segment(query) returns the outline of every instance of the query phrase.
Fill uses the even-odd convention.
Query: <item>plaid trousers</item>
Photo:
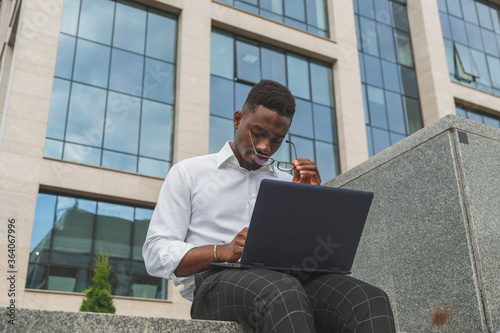
[[[226,269],[205,271],[195,276],[196,287],[191,312],[192,319],[199,319],[236,321],[255,328],[256,332],[342,332],[396,333],[393,315],[388,297],[384,291],[352,277],[339,274],[315,274],[307,277],[292,275],[265,269]]]

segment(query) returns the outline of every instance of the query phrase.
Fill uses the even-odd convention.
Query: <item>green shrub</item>
[[[111,291],[111,286],[109,282],[109,276],[111,272],[111,268],[109,265],[109,254],[105,255],[103,253],[102,247],[100,247],[99,254],[96,254],[94,273],[91,286],[83,291],[86,296],[83,300],[79,310],[85,312],[115,313],[116,309],[113,303]]]

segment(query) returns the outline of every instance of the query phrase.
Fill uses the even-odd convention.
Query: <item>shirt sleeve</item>
[[[185,242],[191,215],[191,191],[192,185],[183,168],[179,162],[171,168],[161,188],[157,204],[153,213],[148,230],[146,238],[142,251],[147,272],[151,275],[162,278],[171,279],[177,284],[181,283],[186,278],[179,278],[173,273],[186,253],[195,246]]]

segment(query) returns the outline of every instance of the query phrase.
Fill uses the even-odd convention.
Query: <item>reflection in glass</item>
[[[364,54],[365,65],[366,79],[366,83],[375,85],[379,87],[383,87],[383,78],[381,70],[380,62],[379,58],[374,57]]]
[[[171,163],[143,157],[139,157],[139,163],[138,172],[141,174],[164,179],[171,166]]]
[[[262,62],[262,78],[271,80],[276,81],[286,86],[286,76],[285,59],[285,55],[281,52],[273,50],[270,48],[261,47]]]
[[[396,37],[398,52],[398,57],[399,63],[405,65],[409,67],[413,67],[414,66],[412,53],[411,46],[410,38],[409,34],[401,32],[396,30]]]
[[[167,160],[170,161],[172,152],[171,149],[172,145],[173,125],[173,110],[172,106],[146,100],[143,100],[140,139],[140,146],[139,155],[149,157]]]
[[[379,56],[378,48],[377,35],[376,24],[374,21],[361,17],[360,22],[361,32],[362,44],[362,48],[363,52],[364,52],[377,57]]]
[[[458,17],[462,18],[462,9],[461,11],[460,1],[454,0],[447,0],[447,4],[448,12],[453,15]]]
[[[300,99],[296,99],[296,110],[292,124],[290,128],[290,133],[308,137],[312,138],[314,137],[312,113],[312,106],[310,102],[307,102]]]
[[[484,45],[486,53],[488,53],[495,56],[500,56],[498,48],[497,48],[495,35],[493,32],[483,29],[481,29],[481,33],[483,37],[483,40],[486,41],[485,45]]]
[[[232,118],[235,111],[234,106],[234,86],[233,81],[217,77],[218,76],[211,75],[210,82],[210,110],[211,114],[220,116],[228,118]]]
[[[73,162],[91,165],[98,166],[100,165],[101,155],[101,149],[100,149],[78,144],[74,144],[66,142],[64,145],[63,158],[65,160]]]
[[[287,65],[288,83],[288,87],[292,94],[295,96],[306,99],[310,99],[309,74],[309,68],[307,60],[303,57],[296,55],[291,54],[287,54]]]
[[[380,57],[385,60],[388,60],[396,63],[395,48],[393,37],[392,28],[388,26],[379,23],[378,25],[377,23],[378,38],[380,46]]]
[[[291,141],[295,144],[297,153],[299,159],[302,158],[311,159],[309,160],[315,161],[314,141],[311,139],[302,138],[297,136],[291,135],[290,137],[290,141]]]
[[[174,62],[176,58],[176,33],[177,23],[175,19],[172,15],[155,10],[151,10],[148,14],[147,39],[146,46],[146,55],[151,57],[170,62]],[[160,31],[163,33],[158,33]]]
[[[213,129],[210,131],[209,146],[209,152],[214,153],[218,152],[224,145],[228,141],[233,141],[234,135],[233,121],[228,119],[224,119],[219,117],[214,116],[210,116],[210,129]]]
[[[412,134],[417,131],[423,127],[420,111],[419,101],[409,98],[405,98],[405,101],[407,114],[409,125],[410,133]]]
[[[289,0],[284,2],[285,8],[285,15],[288,17],[295,19],[299,21],[305,22],[305,13],[304,0]]]
[[[467,38],[464,21],[460,19],[450,16],[449,19],[451,29],[454,40],[459,42],[463,44],[468,44]]]
[[[211,69],[211,74],[213,74],[233,80],[235,76],[234,75],[234,41],[231,34],[219,30],[213,29],[211,36],[211,57],[210,55],[211,63],[210,67]]]
[[[462,4],[464,17],[466,21],[473,23],[477,25],[478,23],[477,14],[474,0],[462,0],[461,2]]]
[[[52,94],[51,98],[50,111],[48,120],[47,131],[46,136],[50,138],[59,139],[61,140],[64,139],[64,133],[66,125],[66,117],[68,105],[70,82],[68,81],[55,78],[53,82]]]
[[[282,0],[260,0],[260,7],[267,10],[277,14],[283,14]]]
[[[113,39],[113,46],[141,54],[144,54],[145,48],[146,14],[145,7],[143,6],[129,1],[119,0],[116,6],[115,23]]]
[[[394,1],[391,1],[390,3],[392,7],[394,26],[399,29],[405,31],[409,32],[409,26],[407,14],[406,7]]]
[[[416,98],[418,98],[418,89],[416,75],[414,70],[403,66],[400,66],[400,67],[402,90],[404,93],[404,95],[410,96]]]
[[[61,159],[62,157],[63,142],[49,139],[47,138],[45,142],[43,156],[46,157],[50,158]]]
[[[386,111],[385,107],[385,103],[384,94],[383,90],[371,86],[367,86],[367,92],[369,104],[370,121],[371,125],[386,129],[388,128]]]
[[[235,83],[235,105],[234,110],[241,110],[251,89],[251,86],[239,83]],[[232,114],[230,118],[234,118]]]
[[[109,68],[110,48],[96,43],[79,39],[77,43],[75,62],[74,76],[73,80],[105,88],[107,87],[108,75]]]
[[[143,97],[162,102],[173,104],[174,102],[174,97],[175,69],[174,65],[161,61],[155,60],[150,58],[146,58],[143,93]]]
[[[326,2],[323,0],[306,0],[307,24],[317,27],[323,30],[327,30],[327,19]]]
[[[373,127],[372,130],[373,149],[373,153],[376,154],[382,151],[390,146],[390,143],[389,132]]]
[[[384,86],[386,89],[394,91],[399,93],[400,91],[399,77],[398,72],[397,65],[394,64],[386,61],[382,61],[382,67]]]
[[[40,193],[38,195],[35,215],[30,248],[30,262],[41,262],[43,257],[45,257],[45,262],[49,257],[42,254],[50,249],[50,245],[55,214],[56,202],[56,197],[54,196]]]
[[[236,44],[236,59],[237,65],[236,70],[238,78],[247,81],[255,83],[259,82],[261,77],[260,72],[260,59],[259,50],[258,46],[247,43],[237,39]]]
[[[500,59],[488,55],[487,58],[492,80],[492,83],[495,88],[500,89]]]
[[[480,28],[476,25],[470,24],[471,23],[466,23],[466,29],[468,37],[469,43],[470,41],[470,46],[477,49],[482,51],[483,50],[483,46]]]
[[[133,250],[132,259],[134,260],[143,261],[142,252],[142,247],[145,241],[150,220],[154,211],[150,209],[136,208],[135,211],[133,241]]]
[[[312,98],[313,102],[323,104],[329,106],[334,106],[333,96],[331,93],[333,90],[333,79],[332,72],[331,68],[317,62],[311,61],[310,65],[311,71]]]
[[[482,52],[477,51],[471,48],[471,52],[474,62],[477,66],[477,68],[479,72],[479,76],[475,78],[475,82],[486,86],[491,86],[490,75],[489,69],[488,68],[486,64],[486,61],[485,54]],[[449,73],[455,73],[455,69],[454,71]]]
[[[137,155],[132,155],[115,152],[110,151],[106,150],[103,150],[102,163],[102,167],[119,170],[131,172],[137,172]]]
[[[405,122],[404,113],[402,105],[401,95],[387,91],[385,92],[387,111],[387,115],[389,122],[389,127],[391,131],[394,131],[399,133],[406,134]]]
[[[112,28],[114,13],[115,2],[107,0],[82,0],[80,18],[79,24],[78,37],[87,39],[109,45],[111,44]]]
[[[127,153],[137,154],[138,149],[139,129],[137,125],[140,120],[140,99],[126,95],[113,92],[109,92],[105,124],[104,142],[103,147],[108,149],[115,150]],[[124,171],[130,171],[128,168]]]
[[[490,30],[493,30],[493,26],[488,5],[478,1],[475,1],[476,7],[477,5],[477,10],[479,18],[479,22],[481,26]]]
[[[335,115],[333,110],[328,107],[322,106],[323,105],[313,104],[314,113],[313,111],[314,119],[314,133],[316,139],[332,143],[336,138],[336,134],[334,137],[332,129],[336,129],[335,119]]]
[[[134,208],[125,206],[99,202],[98,205],[98,211],[96,237],[97,241],[94,250],[98,253],[100,245],[105,253],[109,253],[110,257],[117,258],[130,258],[130,238],[134,212]]]
[[[112,54],[109,89],[115,90],[129,94],[140,96],[142,92],[143,66],[144,58],[138,55],[129,52],[113,49]]]
[[[78,18],[80,7],[80,0],[68,0],[64,1],[60,32],[65,33],[75,36],[77,33]]]
[[[75,48],[75,37],[69,36],[65,34],[60,34],[59,39],[55,72],[55,76],[64,78],[71,79],[73,69],[73,65]]]
[[[334,178],[338,173],[337,165],[334,156],[334,145],[325,143],[318,141],[315,142],[316,154],[317,158],[316,163],[319,171],[320,169],[320,174],[323,184],[330,180]]]

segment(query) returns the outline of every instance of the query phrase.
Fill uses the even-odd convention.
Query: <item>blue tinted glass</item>
[[[220,78],[212,75],[210,81],[210,114],[217,115],[231,119],[233,116],[235,111],[234,106],[234,86],[233,81],[225,79]]]
[[[401,95],[387,91],[386,90],[385,95],[386,99],[387,113],[389,124],[389,129],[402,134],[406,134],[404,112],[402,104]]]
[[[291,18],[295,19],[299,21],[305,22],[305,11],[304,0],[288,0],[284,2],[285,8],[285,15]]]
[[[260,0],[260,7],[267,10],[277,14],[283,14],[282,0]]]
[[[360,14],[366,16],[366,17],[375,18],[375,15],[373,5],[373,0],[358,0],[359,4],[358,6]]]
[[[361,16],[360,23],[361,28],[362,48],[363,52],[367,53],[374,56],[379,56],[378,47],[377,34],[376,23]]]
[[[338,171],[336,165],[334,154],[334,145],[317,141],[315,142],[316,154],[316,164],[320,173],[321,178],[323,184],[332,179],[337,175]]]
[[[73,80],[101,87],[106,88],[108,83],[109,62],[110,54],[110,47],[87,41],[78,38],[76,52],[74,73]]]
[[[47,131],[46,136],[50,138],[59,139],[64,139],[64,133],[66,125],[66,118],[68,107],[69,92],[70,86],[70,82],[68,81],[55,78],[53,82],[52,94],[51,99],[50,106],[50,110],[47,127]]]
[[[396,133],[390,132],[390,137],[391,145],[393,145],[407,137],[405,135],[401,135]]]
[[[322,0],[305,0],[306,7],[307,19],[307,24],[315,26],[325,30],[327,29],[326,1]]]
[[[115,90],[129,94],[140,96],[142,92],[143,67],[144,57],[129,52],[113,49],[110,76],[109,89]]]
[[[382,66],[384,85],[385,88],[396,92],[400,92],[399,76],[398,73],[397,65],[394,64],[386,61],[382,61]]]
[[[454,17],[450,17],[450,22],[451,30],[453,35],[453,39],[463,44],[468,44],[465,27],[464,22],[464,21]]]
[[[70,34],[74,36],[77,34],[78,17],[80,9],[80,0],[64,0],[63,11],[60,31],[64,33]]]
[[[416,75],[414,70],[401,66],[400,67],[402,90],[404,94],[405,95],[410,96],[416,98],[418,98],[418,89]]]
[[[261,50],[262,62],[261,60],[262,72],[262,78],[271,80],[276,81],[286,86],[286,67],[285,56],[283,52],[276,51],[269,48],[262,47]]]
[[[399,4],[395,2],[391,2],[393,18],[395,27],[404,31],[409,31],[408,16],[407,18],[406,6]]]
[[[310,102],[307,102],[300,99],[296,99],[296,111],[292,123],[290,130],[290,134],[295,134],[312,138],[314,137],[313,131],[313,127],[312,106]]]
[[[389,0],[374,0],[375,12],[375,16],[378,22],[385,23],[383,24],[391,25],[391,14],[389,4]]]
[[[455,74],[455,64],[454,66],[455,60],[455,54],[453,42],[449,40],[445,39],[444,41],[446,54],[447,61],[449,73],[453,75]]]
[[[490,7],[490,9],[492,16],[492,21],[494,28],[495,32],[498,34],[500,34],[500,9],[492,7]]]
[[[452,0],[447,0],[447,2],[448,12],[451,14],[461,18],[462,16],[462,12],[460,4],[460,1]]]
[[[482,52],[477,51],[473,49],[472,48],[471,53],[473,58],[479,72],[479,77],[477,77],[475,81],[480,84],[487,86],[491,86],[490,75],[490,73],[486,64],[486,61],[485,54]]]
[[[478,71],[475,64],[473,59],[469,48],[461,45],[457,43],[455,43],[455,48],[457,53],[459,57],[464,70],[467,74],[472,75],[477,77],[478,75]]]
[[[370,119],[368,105],[367,88],[366,84],[362,83],[362,88],[363,102],[365,121],[365,122],[368,126],[370,123]]]
[[[100,241],[95,243],[95,251],[99,251],[99,246],[102,246],[102,248],[105,253],[109,253],[110,257],[119,258],[130,258],[130,239],[133,216],[133,208],[131,207],[124,206],[99,202],[98,205],[98,212],[96,238]]]
[[[473,0],[461,0],[463,11],[464,17],[466,21],[471,22],[475,24],[478,24],[477,14],[476,10],[475,1]]]
[[[233,80],[235,76],[234,75],[234,41],[231,34],[227,33],[217,30],[213,30],[211,34],[211,74],[213,74],[227,78]]]
[[[235,86],[235,103],[234,110],[239,110],[241,110],[252,87],[253,86],[245,85],[247,84],[236,83]],[[231,116],[231,120],[233,118],[232,114]]]
[[[380,57],[385,60],[396,62],[395,48],[393,36],[393,31],[391,27],[382,24],[378,24],[378,34],[380,46]]]
[[[159,178],[165,178],[171,166],[171,163],[156,160],[142,157],[139,157],[139,164],[138,173]]]
[[[487,58],[490,71],[491,75],[492,83],[495,88],[500,89],[500,59],[489,55],[488,54]]]
[[[38,194],[34,221],[30,248],[30,252],[34,251],[48,250],[50,247],[51,232],[54,224],[56,203],[56,196],[41,193]],[[30,261],[34,261],[34,258],[30,258]]]
[[[313,61],[312,60],[310,64],[311,71],[312,98],[313,102],[322,104],[330,106],[334,106],[333,91],[333,80],[332,71],[330,67],[325,64]]]
[[[500,56],[498,48],[497,48],[495,35],[493,32],[483,29],[481,29],[481,33],[485,42],[484,46],[485,48],[486,53],[496,56]]]
[[[68,161],[96,166],[100,166],[101,153],[101,149],[96,148],[92,148],[87,146],[76,144],[72,144],[67,142],[64,144],[63,159]]]
[[[234,6],[241,9],[257,15],[258,15],[258,9],[257,7],[237,0],[235,0]]]
[[[102,160],[102,167],[114,169],[131,172],[137,172],[137,155],[132,155],[114,152],[104,150]]]
[[[409,34],[400,31],[396,31],[396,40],[398,52],[397,51],[399,63],[410,67],[414,66],[411,46],[411,42]]]
[[[474,48],[482,51],[483,50],[483,46],[480,28],[476,25],[470,24],[471,23],[466,23],[466,29],[468,37],[469,43],[470,41],[470,46]]]
[[[142,251],[142,247],[145,241],[150,220],[152,216],[153,210],[149,209],[135,208],[134,234],[133,235],[133,257],[132,255],[133,260],[143,261]]]
[[[366,82],[380,87],[383,87],[383,79],[382,75],[380,62],[379,58],[377,58],[367,55],[364,56],[365,62]]]
[[[111,44],[112,30],[115,3],[113,1],[105,0],[82,0],[81,11],[79,25],[78,36],[84,38],[109,45]]]
[[[483,122],[483,119],[481,115],[473,112],[468,111],[470,112],[467,112],[467,117],[468,119],[476,122],[481,123]]]
[[[372,128],[373,144],[373,150],[374,154],[377,154],[390,146],[390,143],[389,132],[387,131],[375,128]]]
[[[143,93],[143,97],[167,103],[173,104],[174,100],[175,68],[172,64],[156,60],[150,58],[146,58],[145,69]]]
[[[224,145],[228,141],[233,141],[234,137],[234,133],[233,120],[224,119],[219,117],[214,116],[210,116],[210,127],[209,150],[210,153],[215,153],[219,151]]]
[[[479,18],[479,22],[481,26],[490,30],[493,30],[493,26],[490,14],[489,6],[480,2],[476,1],[476,5]]]
[[[57,53],[57,58],[55,72],[55,76],[64,78],[71,79],[72,74],[76,39],[74,37],[63,34],[60,34]]]
[[[171,62],[174,62],[176,58],[176,46],[177,24],[175,18],[170,15],[156,11],[151,11],[148,13],[147,28],[147,34],[146,55],[163,60]],[[163,33],[158,33],[160,31]]]
[[[101,147],[102,143],[102,138],[104,119],[104,112],[106,100],[106,91],[102,89],[92,87],[76,83],[73,83],[72,86],[70,104],[68,115],[66,134],[66,140],[71,142],[94,146]]]
[[[109,149],[127,153],[137,154],[138,150],[139,129],[138,126],[140,119],[140,99],[113,92],[109,92],[105,124],[104,144],[103,147]]]
[[[173,127],[173,107],[168,105],[145,100],[143,100],[140,139],[140,155],[143,156],[166,160],[170,161],[172,152],[171,149],[172,145]]]
[[[364,63],[364,56],[362,52],[358,52],[358,55],[360,67],[360,72],[361,80],[362,82],[366,82],[365,68]]]
[[[442,12],[439,12],[441,24],[443,35],[446,38],[452,39],[451,31],[450,29],[448,15]]]
[[[314,141],[312,140],[299,137],[295,136],[292,135],[290,140],[294,143],[296,147],[297,153],[299,159],[302,158],[310,159],[311,161],[315,161],[314,146]]]
[[[370,125],[388,129],[386,110],[385,106],[384,91],[381,89],[369,86],[367,86],[367,93],[369,106],[370,120]]]
[[[284,19],[282,15],[283,14],[276,14],[263,9],[261,9],[260,12],[260,16],[273,20],[277,22],[283,23]]]
[[[315,104],[313,105],[314,125],[314,129],[315,139],[324,141],[332,143],[336,138],[336,134],[334,137],[332,129],[336,129],[335,114],[331,108],[320,105]]]
[[[355,26],[357,38],[357,45],[358,51],[361,51],[362,49],[361,31],[359,20],[359,16],[357,15],[355,15]]]
[[[447,12],[446,1],[447,0],[438,0],[438,7],[440,11]]]
[[[113,46],[137,53],[144,54],[145,48],[146,16],[145,7],[128,1],[119,0],[116,6],[115,23],[113,41]],[[163,31],[156,31],[157,34],[163,35]]]
[[[405,98],[405,104],[407,115],[410,133],[411,134],[415,133],[417,131],[423,127],[420,109],[419,102],[416,100],[409,98]]]
[[[284,23],[291,26],[301,30],[307,30],[307,26],[306,24],[296,20],[286,17],[285,18]]]
[[[459,106],[457,104],[456,109],[456,115],[461,117],[466,118],[466,111]]]
[[[370,126],[366,126],[366,131],[368,146],[369,155],[370,157],[374,155],[373,148],[372,130]]]
[[[496,119],[496,118],[485,115],[483,116],[484,124],[500,129],[500,119]]]
[[[236,44],[236,53],[237,71],[236,75],[238,79],[247,81],[255,83],[259,82],[261,77],[260,70],[260,60],[259,47],[242,41],[237,39]]]
[[[294,96],[300,97],[306,99],[310,99],[309,74],[309,68],[306,58],[290,54],[288,54],[287,58],[288,87]]]
[[[294,160],[295,159],[295,155],[291,156],[290,154],[291,152],[291,144],[287,143],[284,139],[280,147],[272,156],[275,161],[280,161],[289,162]]]
[[[44,150],[43,155],[45,157],[51,158],[60,159],[62,158],[63,142],[49,139],[46,139],[44,146]]]

